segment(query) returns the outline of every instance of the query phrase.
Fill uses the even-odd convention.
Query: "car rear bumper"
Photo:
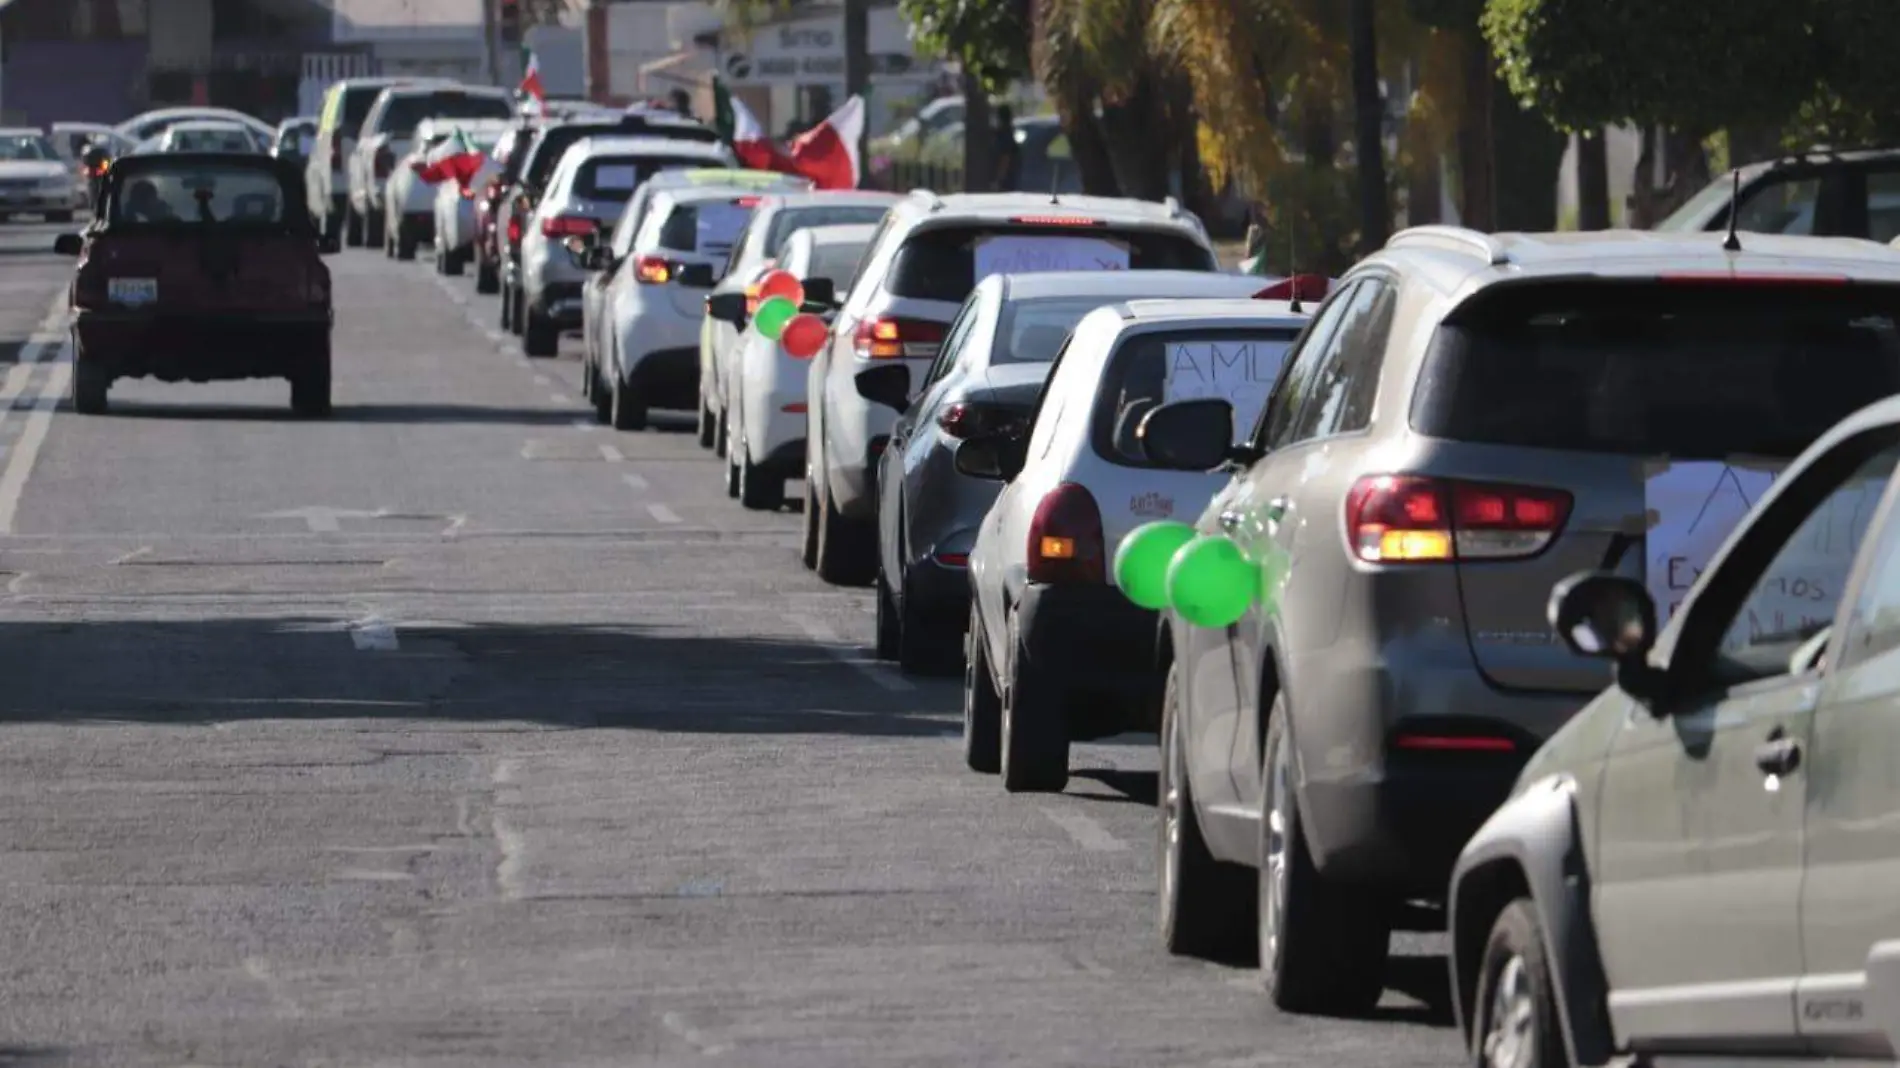
[[[1061,694],[1071,739],[1084,740],[1137,730],[1153,730],[1162,689],[1154,663],[1158,614],[1135,605],[1110,585],[1062,586],[1028,583],[1016,608],[1024,668],[1035,673],[1041,684]]]
[[[530,299],[537,313],[553,322],[562,330],[579,330],[583,325],[583,296],[581,282],[555,282],[544,285],[539,291],[530,294]]]
[[[640,392],[646,404],[653,408],[688,411],[695,410],[698,402],[698,380],[699,370],[698,351],[693,348],[658,349],[646,353],[627,371],[628,379]]]
[[[283,377],[326,355],[332,320],[330,312],[258,313],[189,317],[101,311],[81,311],[75,319],[76,359],[85,364],[105,366],[113,377],[153,377],[168,381],[204,381]]]

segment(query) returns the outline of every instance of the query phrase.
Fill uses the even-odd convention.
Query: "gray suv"
[[[1741,235],[1742,252],[1725,252],[1721,234],[1500,234],[1431,226],[1402,232],[1347,275],[1302,336],[1245,444],[1235,447],[1224,400],[1164,404],[1144,420],[1141,443],[1151,461],[1190,470],[1229,465],[1237,472],[1199,518],[1200,532],[1230,539],[1263,576],[1252,606],[1233,626],[1206,629],[1167,612],[1157,645],[1168,678],[1161,736],[1161,929],[1172,952],[1258,957],[1277,1006],[1330,1013],[1368,1008],[1380,997],[1389,933],[1414,901],[1442,902],[1453,861],[1472,833],[1508,795],[1528,756],[1607,683],[1605,666],[1558,643],[1544,620],[1547,591],[1573,572],[1603,569],[1639,579],[1668,562],[1649,560],[1645,470],[1659,463],[1744,456],[1783,464],[1866,401],[1900,391],[1900,257],[1865,240]]]

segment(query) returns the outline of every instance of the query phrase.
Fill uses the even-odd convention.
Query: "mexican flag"
[[[857,189],[863,171],[858,151],[865,124],[864,100],[855,94],[828,117],[793,140],[788,148],[782,148],[767,135],[759,121],[742,100],[732,96],[723,79],[715,79],[715,122],[718,130],[730,143],[741,164],[749,168],[795,174],[810,178],[819,189]]]
[[[436,184],[452,178],[466,190],[483,166],[484,155],[458,127],[450,137],[434,147],[419,161],[413,164],[415,172],[425,182]]]
[[[518,92],[532,97],[538,102],[544,114],[546,110],[546,93],[539,71],[538,56],[524,47],[525,64],[523,77],[517,88]]]

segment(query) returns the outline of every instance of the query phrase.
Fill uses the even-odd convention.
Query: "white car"
[[[70,162],[78,163],[92,144],[99,143],[108,149],[115,157],[128,151],[135,143],[107,124],[83,122],[54,122],[50,128],[50,138],[57,152]]]
[[[333,84],[325,91],[313,142],[305,162],[305,187],[311,213],[319,223],[324,251],[337,252],[344,246],[361,247],[365,222],[349,205],[347,167],[365,116],[384,88],[416,80],[402,77],[347,78]]]
[[[778,342],[764,337],[750,324],[737,335],[732,372],[726,378],[720,406],[726,417],[727,492],[749,509],[774,510],[785,504],[785,481],[801,478],[805,467],[804,445],[807,374],[806,361],[790,356]],[[808,285],[807,301],[844,290],[876,231],[874,224],[812,226],[794,231],[778,254],[776,266],[800,278]]]
[[[529,356],[554,356],[561,332],[580,330],[583,326],[582,293],[589,272],[565,244],[569,237],[591,237],[619,216],[640,185],[657,173],[731,163],[731,150],[724,145],[646,136],[587,137],[570,145],[550,175],[540,197],[518,238],[522,352]]]
[[[791,235],[804,227],[876,223],[902,196],[893,193],[865,190],[861,191],[831,191],[768,195],[761,199],[714,292],[745,292],[755,299],[758,277],[773,266]],[[700,350],[700,402],[698,436],[701,447],[713,447],[720,456],[726,455],[725,408],[726,383],[737,349],[740,326],[708,315],[702,324]]]
[[[1159,204],[1129,199],[998,193],[940,195],[919,189],[892,208],[840,311],[831,344],[812,361],[808,417],[807,523],[816,522],[816,560],[819,577],[836,584],[869,585],[876,575],[875,478],[876,462],[900,411],[860,395],[858,374],[900,361],[909,367],[912,396],[934,360],[948,324],[980,280],[991,275],[1086,269],[1218,270],[1217,256],[1201,222],[1171,199]]]
[[[439,82],[414,82],[384,87],[369,107],[346,165],[350,210],[365,220],[363,245],[391,251],[405,242],[413,249],[420,229],[432,220],[432,206],[425,205],[415,214],[402,214],[399,229],[392,231],[386,227],[386,181],[397,169],[397,161],[407,154],[418,126],[427,118],[468,119],[509,119],[514,109],[512,93],[504,89]]]
[[[490,184],[503,172],[498,146],[510,134],[504,133],[471,134],[470,139],[483,153],[481,165],[466,189],[451,181],[438,184],[435,188],[434,211],[434,256],[437,272],[447,275],[460,275],[468,264],[477,261],[480,224],[480,199]]]
[[[274,139],[275,132],[272,127],[253,116],[233,109],[204,106],[187,106],[153,110],[138,115],[115,128],[115,132],[127,141],[135,144],[155,138],[175,123],[196,120],[234,122],[244,127],[254,142],[254,151],[267,152]]]
[[[53,144],[36,127],[0,128],[0,222],[6,221],[16,213],[37,214],[52,222],[71,221],[75,209],[85,206],[86,191],[72,166],[60,157]]]
[[[954,460],[960,473],[1002,482],[1002,489],[980,526],[968,560],[972,604],[968,628],[964,726],[966,760],[974,771],[1001,771],[1007,790],[1058,789],[1067,777],[1070,742],[1153,728],[1152,660],[1127,656],[1125,649],[1152,649],[1158,617],[1122,596],[1109,565],[1120,539],[1147,520],[1196,516],[1228,481],[1226,473],[1163,469],[1149,461],[1138,438],[1142,419],[1161,403],[1216,396],[1232,402],[1236,437],[1248,436],[1313,305],[1295,311],[1284,300],[1139,300],[1097,309],[1082,319],[1053,365],[1026,435],[971,438],[959,446]]]
[[[621,430],[645,429],[649,408],[693,411],[698,397],[698,339],[707,296],[759,198],[735,189],[687,189],[658,192],[630,244],[629,253],[606,294],[605,351],[597,355],[588,391],[600,419]]]
[[[246,128],[238,123],[221,120],[194,119],[176,122],[167,127],[157,138],[157,152],[206,152],[248,154],[259,154],[255,142]]]
[[[395,259],[412,260],[418,249],[435,241],[439,187],[422,179],[415,168],[425,163],[430,152],[443,145],[459,128],[477,148],[485,140],[490,146],[510,124],[507,120],[428,118],[417,126],[410,148],[389,175],[383,193],[384,213],[385,253]],[[457,182],[440,183],[459,194]]]

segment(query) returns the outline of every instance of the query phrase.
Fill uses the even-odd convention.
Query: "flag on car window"
[[[423,181],[436,184],[452,178],[464,189],[468,188],[473,179],[483,166],[484,154],[469,140],[464,132],[458,127],[451,136],[430,150],[413,168]]]

